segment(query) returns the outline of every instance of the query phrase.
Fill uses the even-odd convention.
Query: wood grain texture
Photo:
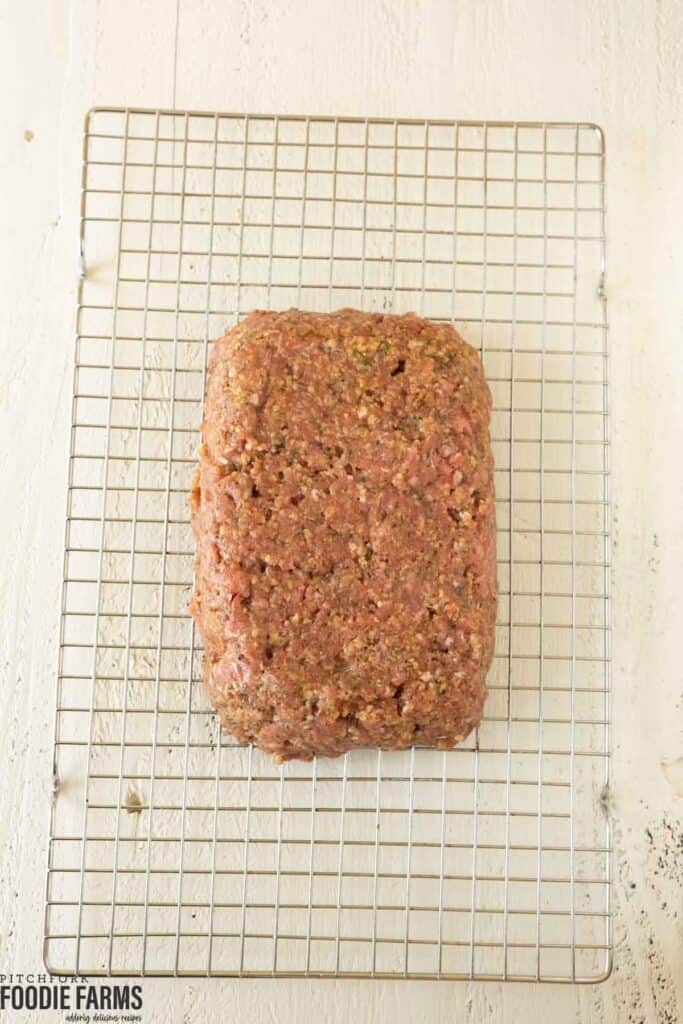
[[[144,1020],[206,1024],[223,1019],[226,1005],[245,1024],[262,1019],[379,1020],[507,1021],[532,1019],[675,1022],[683,1007],[682,804],[676,774],[662,769],[683,755],[679,639],[683,628],[679,579],[682,554],[680,485],[672,467],[679,461],[683,419],[680,397],[680,326],[683,316],[680,168],[683,161],[683,8],[674,0],[578,0],[573,4],[464,0],[351,0],[341,6],[329,0],[180,0],[178,25],[174,0],[107,3],[29,0],[24,6],[2,0],[0,14],[2,97],[1,216],[6,243],[0,251],[0,304],[2,472],[6,484],[0,598],[4,684],[0,722],[4,783],[0,790],[0,973],[40,971],[47,817],[51,790],[51,746],[76,285],[80,134],[84,113],[93,103],[169,105],[192,108],[360,115],[593,120],[606,131],[614,554],[614,783],[609,802],[615,832],[615,970],[606,984],[588,988],[518,985],[327,981],[145,982]]]

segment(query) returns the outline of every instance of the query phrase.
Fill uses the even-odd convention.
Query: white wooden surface
[[[51,739],[76,284],[80,134],[84,113],[93,104],[171,106],[225,110],[361,115],[594,120],[606,131],[614,524],[614,783],[611,800],[616,848],[616,947],[614,975],[603,985],[586,988],[495,984],[322,981],[146,981],[144,1020],[202,1024],[222,1020],[411,1021],[620,1021],[675,1022],[683,1012],[683,714],[679,647],[683,624],[680,583],[683,541],[680,475],[683,223],[683,6],[679,0],[353,0],[104,0],[1,0],[0,5],[0,278],[2,546],[0,576],[3,687],[0,712],[0,973],[40,970],[46,834],[51,782]]]

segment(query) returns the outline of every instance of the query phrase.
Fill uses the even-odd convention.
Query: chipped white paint
[[[683,797],[683,757],[679,757],[674,760],[668,761],[662,761],[661,766],[664,776],[677,797]]]
[[[680,167],[683,163],[683,7],[675,0],[579,0],[575,3],[381,0],[271,0],[180,0],[175,83],[176,4],[168,0],[9,4],[0,7],[0,73],[3,87],[2,214],[4,245],[0,250],[2,375],[3,562],[0,595],[4,682],[0,719],[3,781],[0,798],[0,972],[40,969],[45,844],[51,787],[51,728],[70,397],[73,315],[77,270],[79,135],[84,111],[95,103],[170,105],[193,108],[379,115],[594,120],[606,130],[614,525],[614,786],[608,802],[615,824],[615,972],[603,986],[580,989],[549,986],[328,981],[145,982],[145,1021],[196,1022],[300,1019],[499,1021],[551,1016],[558,1023],[580,1020],[675,1022],[683,1005],[683,837],[680,636],[683,629],[679,582],[682,551],[680,485],[671,468],[679,458],[683,416],[680,394],[680,326],[683,316]]]

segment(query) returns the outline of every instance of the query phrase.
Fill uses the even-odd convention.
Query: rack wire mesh
[[[610,830],[603,808],[609,765],[609,554],[603,137],[596,125],[364,120],[97,109],[88,115],[84,140],[81,247],[82,277],[78,314],[55,743],[55,799],[51,820],[44,954],[49,970],[63,974],[340,975],[595,981],[610,972]],[[194,468],[209,342],[254,307],[320,309],[354,306],[451,320],[480,351],[494,397],[492,437],[496,466],[500,600],[496,651],[485,718],[477,734],[453,751],[353,752],[340,759],[274,766],[267,756],[222,737],[201,685],[199,648],[187,610],[194,556],[186,500]]]

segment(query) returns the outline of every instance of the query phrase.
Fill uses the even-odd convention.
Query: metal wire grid
[[[606,327],[604,300],[604,151],[601,131],[593,125],[388,121],[96,109],[86,119],[81,244],[83,271],[78,318],[55,748],[55,783],[47,887],[44,959],[53,972],[66,973],[422,976],[594,981],[610,971],[609,828],[602,807],[608,781],[609,549],[607,502]],[[186,609],[194,559],[187,505],[201,415],[208,342],[254,307],[291,307],[327,310],[346,305],[450,319],[480,349],[494,397],[492,440],[496,462],[500,607],[487,713],[478,734],[453,751],[354,752],[341,759],[276,766],[258,750],[239,748],[220,734],[200,682],[200,650]]]

